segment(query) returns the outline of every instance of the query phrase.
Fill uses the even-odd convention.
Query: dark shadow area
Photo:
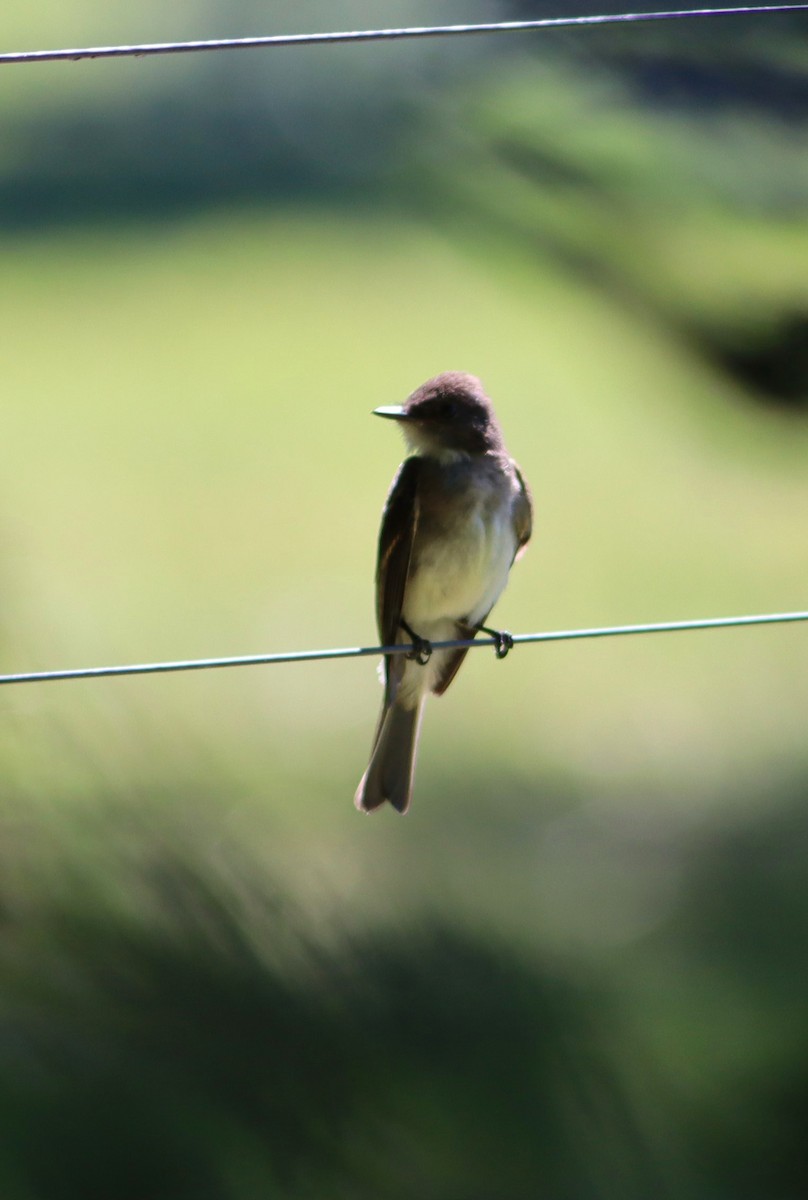
[[[738,326],[711,330],[705,327],[691,331],[692,342],[698,351],[750,392],[786,410],[803,411],[808,407],[808,313],[795,311],[751,326],[739,322]]]
[[[795,1197],[805,1194],[808,1184],[808,1164],[804,1133],[808,1119],[808,1009],[805,1003],[805,981],[808,976],[808,888],[804,869],[808,847],[808,787],[795,781],[790,798],[781,805],[774,794],[772,812],[705,846],[694,863],[676,933],[694,976],[683,993],[682,1013],[691,1007],[695,1044],[706,1032],[697,1028],[700,988],[729,999],[715,1036],[721,1057],[729,1055],[731,1067],[724,1065],[725,1087],[710,1080],[703,1107],[690,1113],[687,1138],[703,1168],[713,1179],[722,1181],[723,1194],[741,1197]]]
[[[49,115],[20,125],[16,136],[29,149],[16,169],[0,171],[0,226],[8,230],[31,230],[64,225],[101,225],[123,221],[158,221],[189,215],[223,204],[288,204],[292,201],[337,205],[349,199],[365,203],[379,197],[384,170],[396,148],[398,131],[386,122],[383,141],[376,140],[371,122],[367,122],[368,143],[379,147],[378,153],[363,157],[346,153],[327,156],[307,152],[305,139],[284,138],[273,124],[270,115],[256,96],[254,105],[211,104],[190,94],[185,100],[106,112],[96,109]]]
[[[747,110],[788,125],[808,119],[808,79],[801,64],[783,50],[790,45],[806,43],[806,26],[801,12],[770,15],[733,15],[608,25],[598,28],[548,30],[523,35],[523,43],[538,57],[560,52],[583,70],[609,71],[627,86],[639,105],[663,113],[685,113],[701,118]],[[699,6],[687,3],[627,5],[617,0],[604,0],[595,7],[576,5],[574,15],[687,10]],[[502,0],[506,19],[526,20],[563,15],[551,0]],[[709,6],[718,9],[737,7],[729,2]]]
[[[0,1178],[4,1197],[98,1198],[303,1196],[432,1197],[637,1197],[669,1194],[668,1171],[631,1089],[642,1068],[633,1050],[631,1071],[625,1071],[626,1033],[608,999],[548,964],[529,963],[507,948],[430,922],[416,928],[345,934],[326,944],[306,931],[298,913],[245,863],[230,862],[230,885],[173,857],[158,857],[140,867],[89,882],[78,874],[46,903],[5,901],[2,928],[2,1019],[0,1023]]]
[[[208,863],[147,834],[115,851],[120,831],[88,855],[56,854],[44,876],[17,874],[0,905],[0,1183],[6,1200],[166,1197],[223,1200],[265,1196],[401,1197],[593,1200],[731,1196],[736,1200],[788,1200],[804,1193],[808,1034],[804,1001],[808,900],[804,869],[808,825],[797,782],[766,818],[699,838],[693,845],[680,902],[672,919],[626,953],[576,966],[427,918],[391,927],[313,926],[250,856],[216,836]]]

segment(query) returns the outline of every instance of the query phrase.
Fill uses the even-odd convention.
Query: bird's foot
[[[514,643],[513,635],[505,631],[495,630],[491,628],[480,625],[477,630],[490,636],[495,640],[495,652],[498,659],[503,659],[513,647]]]
[[[422,638],[413,631],[407,623],[402,620],[400,623],[402,628],[412,641],[412,649],[406,656],[408,659],[416,661],[421,665],[426,665],[429,661],[432,655],[433,651],[431,643],[427,640]]]

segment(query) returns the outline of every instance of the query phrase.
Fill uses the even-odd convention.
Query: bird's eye
[[[436,407],[437,415],[442,419],[450,419],[454,417],[456,410],[456,404],[451,400],[445,399],[438,402]]]

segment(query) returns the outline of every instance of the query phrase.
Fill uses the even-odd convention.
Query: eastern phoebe
[[[379,539],[376,583],[377,621],[382,644],[413,643],[411,655],[388,655],[385,660],[385,696],[369,763],[355,796],[356,807],[368,813],[387,801],[402,814],[410,803],[421,714],[427,692],[444,693],[466,656],[466,648],[431,651],[431,641],[472,639],[481,629],[497,637],[497,654],[503,657],[511,643],[509,635],[485,629],[483,623],[506,584],[510,567],[531,537],[532,505],[529,489],[508,453],[492,406],[478,378],[461,372],[446,372],[422,384],[402,406],[377,408],[374,414],[398,421],[411,451],[395,477],[384,508]]]

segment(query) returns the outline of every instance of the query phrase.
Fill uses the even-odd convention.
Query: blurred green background
[[[0,641],[3,672],[372,643],[375,543],[381,504],[402,452],[394,433],[368,417],[442,369],[468,369],[483,378],[537,502],[536,537],[495,614],[513,632],[805,608],[808,517],[808,21],[777,16],[380,44],[2,68],[0,72],[0,306],[4,375]],[[0,689],[3,808],[0,959],[0,1177],[3,1199],[205,1197],[670,1198],[792,1200],[808,1188],[803,1134],[808,1116],[807,637],[797,626],[521,647],[500,665],[484,650],[470,655],[456,688],[427,711],[412,813],[361,819],[350,801],[365,764],[380,696],[371,660]],[[596,9],[547,3],[346,3],[191,0],[181,6],[34,2],[4,17],[4,50],[559,15]]]

